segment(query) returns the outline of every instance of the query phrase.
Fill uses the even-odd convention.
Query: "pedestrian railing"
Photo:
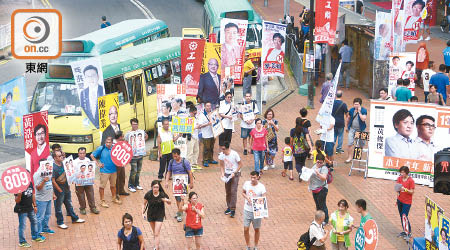
[[[298,86],[302,85],[303,77],[303,72],[302,67],[303,63],[301,54],[296,49],[293,35],[287,35],[286,40],[286,44],[285,48],[286,54],[286,58],[288,58],[291,71],[293,72],[293,74]]]
[[[5,48],[11,45],[11,25],[9,24],[5,24],[7,25],[0,25],[0,50]]]

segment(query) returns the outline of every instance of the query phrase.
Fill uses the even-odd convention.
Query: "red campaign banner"
[[[31,181],[31,177],[29,172],[25,169],[19,166],[12,166],[7,169],[2,173],[1,180],[3,186],[6,191],[13,194],[17,194],[22,192],[26,190],[29,186]]]
[[[118,141],[113,147],[111,151],[111,158],[113,162],[116,166],[120,166],[123,167],[129,163],[131,162],[131,157],[132,159],[133,153],[132,148],[128,142],[124,141]]]
[[[316,7],[315,28],[314,33],[315,31],[315,43],[327,43],[330,45],[335,45],[336,29],[337,24],[338,10],[339,0],[317,0]]]
[[[46,159],[50,154],[49,140],[48,121],[48,111],[43,111],[29,114],[23,116],[24,140],[24,144],[26,164],[27,169],[30,171],[32,177],[36,171],[39,167],[39,161],[42,159]]]
[[[182,76],[182,83],[186,85],[186,96],[196,96],[198,91],[198,87],[199,83],[202,64],[205,43],[205,39],[182,39],[181,42],[181,62],[182,68],[181,72]]]

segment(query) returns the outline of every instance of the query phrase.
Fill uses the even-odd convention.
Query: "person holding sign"
[[[243,146],[244,150],[242,154],[247,155],[247,139],[250,135],[251,130],[255,127],[255,115],[260,113],[259,112],[259,111],[255,100],[252,100],[252,95],[251,93],[247,93],[246,92],[244,101],[241,106],[240,118],[242,119],[241,122],[241,137],[243,140]]]
[[[352,160],[353,150],[352,150],[354,142],[355,133],[358,131],[365,131],[366,127],[367,111],[362,105],[362,98],[355,98],[353,101],[353,108],[349,109],[349,114],[346,118],[346,123],[347,125],[346,130],[348,133],[348,144],[347,159],[344,163],[350,163]],[[361,140],[358,146],[365,146]]]
[[[184,205],[182,209],[186,214],[185,236],[187,241],[187,250],[193,249],[193,242],[195,242],[196,249],[201,249],[201,237],[203,234],[203,228],[201,220],[205,217],[204,206],[203,204],[198,202],[198,195],[194,192],[190,192],[189,195],[189,200],[188,198],[189,203]]]
[[[56,198],[53,192],[53,188],[52,181],[49,175],[44,176],[40,174],[45,170],[38,169],[33,176],[33,180],[35,185],[35,196],[37,208],[37,224],[38,228],[37,230],[38,234],[46,233],[50,234],[54,234],[55,232],[49,228],[48,224],[51,214],[51,208],[52,200]]]
[[[409,176],[409,168],[406,166],[402,166],[399,171],[400,175],[397,180],[397,185],[399,185],[399,190],[397,190],[397,205],[401,221],[403,228],[403,232],[399,233],[399,237],[411,237],[411,228],[408,217],[409,212],[411,207],[415,186],[414,180]],[[403,219],[403,215],[405,215],[408,221],[408,228],[404,228]]]
[[[226,215],[230,214],[230,217],[234,218],[235,214],[236,205],[237,199],[237,192],[239,183],[240,175],[241,175],[240,171],[242,167],[242,163],[239,154],[235,151],[230,149],[230,142],[225,142],[221,148],[222,152],[219,154],[219,158],[221,170],[221,178],[226,180],[225,184],[226,198],[227,208],[224,213]]]
[[[232,100],[232,95],[229,91],[225,93],[225,98],[224,100],[220,102],[219,111],[219,115],[221,118],[222,125],[224,129],[223,133],[219,135],[219,146],[223,146],[225,142],[231,142],[234,125],[233,121],[232,112],[233,107]]]
[[[326,200],[328,192],[328,186],[327,182],[328,168],[325,164],[325,156],[319,151],[316,157],[316,164],[312,168],[313,172],[309,180],[309,184],[308,188],[312,193],[314,201],[316,206],[316,210],[322,210],[325,214],[325,223],[327,224],[329,219],[328,210],[326,203]]]
[[[165,119],[163,120],[162,121],[162,128],[158,133],[157,141],[158,147],[158,157],[160,162],[160,166],[158,174],[158,179],[161,180],[163,179],[169,163],[172,159],[172,151],[174,148],[174,142],[182,135],[180,134],[179,134],[175,136],[173,134],[169,129],[169,120]]]
[[[139,128],[139,122],[137,118],[131,118],[130,122],[132,130],[125,135],[125,140],[129,142],[133,149],[133,157],[130,163],[131,167],[130,172],[128,183],[128,188],[133,194],[136,190],[143,190],[139,182],[140,174],[142,167],[143,160],[143,156],[145,156],[145,142],[148,138],[147,133]],[[143,144],[143,148],[141,147],[137,147],[141,145],[138,143],[132,143],[132,139],[137,133],[141,138],[143,133],[145,139]],[[137,141],[139,142],[139,137]]]
[[[254,217],[252,203],[252,198],[261,197],[265,196],[266,192],[266,189],[264,185],[258,181],[259,177],[259,173],[255,171],[250,172],[251,180],[244,183],[243,188],[242,197],[243,195],[245,201],[244,210],[244,237],[246,242],[247,250],[250,250],[250,242],[249,227],[252,223],[255,232],[254,239],[254,249],[257,249],[258,244],[260,236],[260,230],[261,226],[262,218],[256,219]]]
[[[211,118],[211,109],[212,105],[210,102],[206,102],[204,107],[204,111],[200,115],[198,121],[198,128],[201,129],[202,138],[203,146],[203,167],[209,167],[209,164],[217,164],[218,162],[213,160],[213,152],[214,148],[215,140],[213,132],[212,127],[213,122]]]
[[[83,186],[75,184],[76,195],[77,195],[80,206],[80,213],[84,215],[86,214],[86,201],[85,197],[87,197],[88,202],[90,209],[91,212],[95,214],[99,214],[99,210],[96,207],[95,203],[94,190],[94,186],[92,185],[83,185]],[[78,150],[78,157],[75,161],[75,162],[84,161],[89,162],[89,158],[86,158],[86,148],[82,147],[81,146]],[[90,174],[92,171],[92,165],[89,165],[87,175],[91,178]]]
[[[192,104],[189,108],[189,117],[195,118],[194,119],[194,129],[192,134],[187,136],[187,159],[191,164],[194,168],[198,166],[199,148],[199,126],[196,121],[197,113],[197,108],[193,105]]]

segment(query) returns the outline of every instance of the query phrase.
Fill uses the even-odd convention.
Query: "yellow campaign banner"
[[[204,50],[203,59],[201,70],[201,74],[203,74],[209,72],[208,68],[208,64],[209,60],[213,59],[217,60],[218,64],[217,74],[220,74],[221,64],[221,44],[217,43],[212,43],[206,42]]]
[[[194,132],[195,118],[193,117],[187,117],[183,118],[181,117],[176,116],[172,117],[172,122],[171,127],[172,133],[192,133]]]
[[[117,125],[119,120],[119,112],[118,114],[119,106],[119,102],[118,93],[114,93],[108,95],[102,96],[98,98],[99,120],[99,127],[102,132],[108,128],[111,124]]]

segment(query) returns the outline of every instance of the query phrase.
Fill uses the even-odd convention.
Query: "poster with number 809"
[[[2,185],[7,192],[14,194],[20,193],[26,190],[30,184],[31,178],[31,176],[29,172],[25,169],[21,167],[17,166],[12,166],[5,170],[2,175],[1,178]]]
[[[113,162],[116,166],[124,166],[130,163],[131,159],[133,155],[132,148],[128,142],[124,141],[118,141],[113,147],[111,151],[111,158]]]

